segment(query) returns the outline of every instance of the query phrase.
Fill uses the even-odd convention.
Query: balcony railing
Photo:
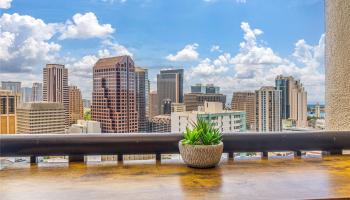
[[[124,154],[156,154],[156,159],[161,160],[161,154],[179,154],[178,143],[182,138],[181,134],[175,133],[129,133],[127,134],[57,134],[31,135],[27,134],[7,135],[0,135],[0,157],[14,157],[31,156],[31,162],[35,162],[37,156],[69,156],[71,161],[83,161],[85,155],[118,155],[118,160],[122,160]],[[224,152],[229,153],[229,157],[232,158],[235,152],[262,152],[262,157],[267,157],[269,152],[294,151],[296,156],[301,156],[301,151],[324,151],[333,154],[341,154],[343,150],[350,150],[350,131],[320,131],[318,132],[293,132],[259,133],[234,133],[224,134],[223,138],[224,146]]]

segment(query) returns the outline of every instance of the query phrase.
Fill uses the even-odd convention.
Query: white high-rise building
[[[270,86],[265,86],[260,89],[255,91],[256,97],[256,131],[263,132],[267,132],[280,131],[282,130],[281,109],[281,92],[280,90],[276,90],[274,87]]]
[[[32,100],[30,101],[35,102],[39,102],[43,101],[43,87],[42,83],[36,83],[38,82],[34,83],[33,82],[32,89]]]
[[[204,102],[204,105],[200,107],[198,111],[179,112],[175,112],[171,113],[171,132],[185,132],[186,127],[193,128],[193,124],[197,122],[198,119],[202,119],[210,122],[215,124],[218,129],[223,133],[236,132],[242,132],[246,131],[246,116],[245,112],[239,111],[232,111],[222,110],[222,102]]]

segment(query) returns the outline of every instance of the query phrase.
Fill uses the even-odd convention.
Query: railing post
[[[35,156],[30,156],[30,163],[32,164],[36,164],[37,162],[37,157]]]
[[[294,157],[301,157],[302,156],[302,152],[300,151],[294,151]]]
[[[262,153],[261,151],[262,158],[267,159],[268,157],[268,152],[267,151],[263,151]]]
[[[69,162],[84,162],[84,156],[78,155],[72,155],[74,156],[69,156]]]
[[[117,161],[119,162],[123,162],[123,154],[118,154],[117,157]]]
[[[234,160],[234,152],[229,152],[228,155],[228,159],[230,160]]]
[[[161,154],[160,153],[156,153],[156,161],[161,161]]]

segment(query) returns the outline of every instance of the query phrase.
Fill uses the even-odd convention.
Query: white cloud
[[[199,45],[196,43],[192,43],[194,44],[189,44],[184,47],[185,48],[176,53],[176,55],[170,54],[166,57],[167,60],[172,61],[188,61],[197,60],[199,56],[199,53],[195,50],[197,49]]]
[[[128,0],[102,0],[102,2],[107,2],[112,4],[116,2],[120,3],[124,3]]]
[[[210,50],[212,52],[223,52],[220,48],[220,46],[218,45],[213,45]]]
[[[55,35],[59,26],[58,24],[47,24],[40,19],[37,19],[27,15],[20,15],[16,13],[10,14],[5,13],[0,18],[0,55],[1,69],[3,73],[10,72],[24,72],[31,71],[36,66],[46,62],[50,62],[56,59],[57,54],[62,46],[49,40]]]
[[[12,0],[0,0],[0,9],[8,9],[12,6],[11,5]]]
[[[132,57],[133,57],[133,55],[125,46],[121,45],[118,43],[113,43],[112,41],[108,40],[104,40],[102,43],[104,46],[105,47],[111,50],[114,57],[115,56],[128,55]]]
[[[246,3],[246,0],[236,0],[237,3]]]
[[[103,38],[108,36],[114,32],[115,31],[112,27],[111,24],[99,24],[99,22],[95,14],[91,12],[87,12],[89,13],[82,14],[78,13],[73,16],[73,21],[67,21],[65,26],[62,31],[62,35],[58,39],[77,38],[84,39],[97,37],[98,38]]]

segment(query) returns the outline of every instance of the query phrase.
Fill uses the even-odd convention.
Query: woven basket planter
[[[194,145],[182,144],[180,140],[179,145],[179,150],[183,160],[189,167],[200,168],[208,168],[215,167],[220,161],[223,150],[223,143],[221,142],[217,145]]]

